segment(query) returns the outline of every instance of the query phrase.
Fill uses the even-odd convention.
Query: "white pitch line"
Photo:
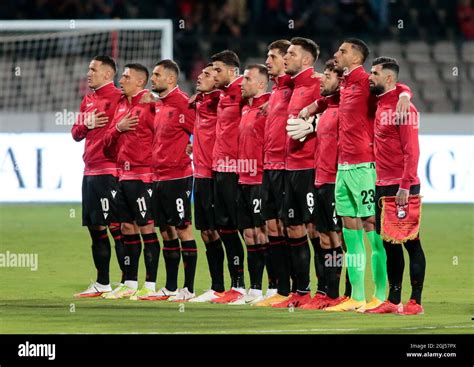
[[[311,329],[273,330],[224,330],[209,332],[180,331],[172,332],[148,332],[136,331],[124,333],[111,333],[114,334],[136,335],[147,334],[153,335],[156,334],[176,334],[180,335],[187,334],[185,335],[204,334],[232,334],[255,333],[255,334],[262,333],[287,333],[310,332],[328,332],[361,331],[371,331],[370,329],[356,328],[334,328],[330,329],[326,328],[314,328],[316,329]],[[457,328],[459,329],[474,328],[474,325],[454,325],[452,326],[429,326],[397,328],[392,328],[376,329],[379,331],[408,330],[437,329],[446,329]],[[107,332],[97,333],[87,333],[59,333],[60,335],[67,334],[99,335],[102,334],[108,335],[112,334]]]
[[[333,332],[356,331],[371,331],[370,329],[354,328],[334,328],[330,329],[318,328],[316,329],[303,329],[281,330],[246,330],[242,331],[234,330],[225,330],[210,332],[194,332],[190,331],[174,332],[151,332],[145,334],[213,334],[231,334],[254,333],[256,334],[261,333],[287,333],[310,332]],[[474,328],[474,325],[464,326],[459,325],[455,326],[425,326],[421,327],[399,328],[392,328],[376,329],[379,331],[408,330],[436,329],[440,329],[459,328],[461,329],[466,328]],[[139,333],[141,332],[133,332],[133,334]]]

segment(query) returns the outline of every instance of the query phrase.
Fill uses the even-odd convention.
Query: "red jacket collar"
[[[291,86],[293,83],[292,77],[291,76],[287,74],[284,74],[273,78],[275,88],[281,88],[287,86]]]
[[[252,108],[257,108],[259,107],[268,101],[270,97],[270,93],[265,93],[261,95],[262,96],[252,98],[252,104],[251,106],[247,100],[247,104]]]
[[[337,92],[326,97],[326,99],[328,103],[328,107],[335,107],[339,106],[340,95],[338,90]]]
[[[116,88],[113,81],[112,81],[108,83],[107,83],[96,89],[94,89],[94,93],[98,96],[102,96],[107,94],[114,90]]]
[[[149,92],[149,90],[145,89],[143,90],[142,90],[132,97],[130,102],[129,103],[128,99],[124,94],[122,97],[126,102],[132,106],[133,106],[139,103],[142,97],[145,93]]]
[[[312,77],[315,68],[311,67],[304,70],[292,77],[295,86],[311,84],[315,81]]]
[[[360,65],[345,75],[344,74],[344,79],[346,83],[350,83],[354,81],[358,80],[366,76],[367,74],[363,66],[364,65]]]
[[[223,88],[224,92],[228,92],[235,89],[239,89],[240,92],[241,85],[243,78],[243,76],[241,75]]]

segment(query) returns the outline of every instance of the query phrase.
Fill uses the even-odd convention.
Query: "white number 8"
[[[184,204],[183,199],[179,198],[176,201],[176,207],[178,212],[180,213],[184,212]]]

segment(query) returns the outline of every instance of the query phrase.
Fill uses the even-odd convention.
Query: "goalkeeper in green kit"
[[[346,39],[334,55],[336,68],[343,71],[343,78],[340,89],[339,125],[338,134],[338,167],[335,190],[336,211],[343,219],[343,236],[347,247],[346,262],[352,287],[351,297],[342,303],[325,309],[327,311],[355,311],[362,312],[377,307],[385,300],[387,287],[386,256],[382,240],[375,230],[375,189],[376,177],[373,148],[374,134],[374,114],[376,107],[376,102],[370,94],[369,75],[362,67],[369,53],[368,47],[363,41],[356,39]],[[371,260],[372,272],[375,289],[372,299],[367,304],[365,293],[365,279],[366,253],[363,236],[365,230],[371,246],[372,254]],[[397,83],[397,92],[400,98],[397,107],[398,111],[408,111],[410,104],[410,89]],[[300,117],[305,118],[316,113],[321,113],[326,107],[325,99],[321,98],[301,111]]]

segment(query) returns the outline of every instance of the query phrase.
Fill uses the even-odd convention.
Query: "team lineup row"
[[[398,207],[408,206],[409,195],[419,194],[418,163],[418,113],[411,101],[411,88],[397,82],[399,67],[395,59],[388,57],[375,58],[370,75],[362,67],[369,54],[368,46],[360,39],[346,39],[326,64],[322,73],[315,72],[313,66],[319,55],[319,46],[310,39],[297,37],[290,40],[278,40],[269,44],[266,63],[246,65],[241,76],[239,58],[233,51],[225,50],[214,55],[198,77],[195,96],[190,97],[178,87],[179,67],[173,60],[161,60],[154,67],[150,77],[147,67],[136,63],[126,64],[116,89],[113,81],[117,71],[115,62],[110,56],[95,56],[89,65],[88,84],[93,91],[83,98],[78,119],[71,132],[76,142],[85,139],[83,193],[83,225],[89,228],[97,280],[77,297],[102,297],[107,299],[162,300],[312,309],[374,313],[422,314],[421,297],[425,271],[425,259],[419,237],[404,242],[410,258],[411,298],[405,305],[400,302],[404,264],[402,246],[383,241],[380,235],[380,197],[394,196]],[[211,281],[210,289],[197,297],[194,290],[197,250],[191,222],[191,193],[194,197],[194,221],[205,245]],[[107,227],[113,236],[122,278],[118,287],[112,290],[109,277],[111,250]],[[366,303],[365,286],[366,257],[364,231],[370,243],[372,276],[376,291],[370,301]],[[159,228],[163,241],[162,249],[166,270],[166,285],[157,291],[156,282],[160,246],[155,227]],[[314,249],[314,264],[318,281],[314,298],[310,291],[310,241]],[[143,244],[146,273],[144,287],[138,288],[138,266]],[[344,262],[347,268],[345,295],[339,296],[339,283]],[[241,237],[245,244],[250,286],[246,291],[244,276],[244,248]],[[177,278],[181,256],[184,264],[184,286],[178,289]],[[224,272],[225,256],[231,283],[230,289],[225,291]],[[262,290],[262,279],[266,268],[269,283],[265,295]],[[267,92],[270,79],[273,83],[271,93]],[[144,89],[151,78],[151,91]]]

